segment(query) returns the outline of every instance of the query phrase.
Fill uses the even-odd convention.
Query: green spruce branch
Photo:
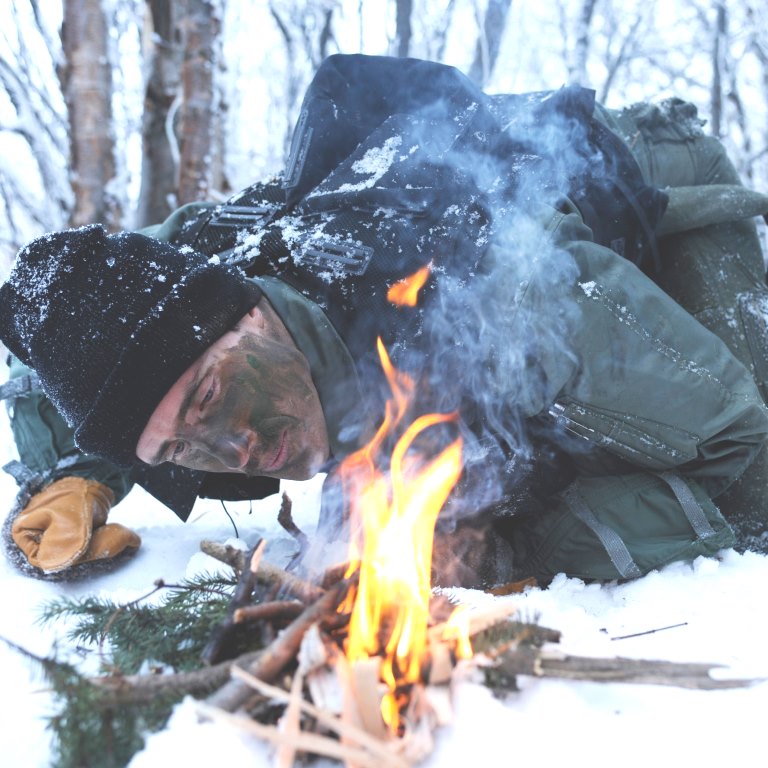
[[[79,599],[63,598],[45,605],[40,616],[42,624],[64,621],[68,624],[67,639],[76,644],[90,646],[101,654],[103,670],[109,674],[136,675],[145,664],[164,665],[175,671],[187,671],[201,667],[200,655],[212,631],[225,617],[234,582],[219,576],[206,575],[177,584],[157,583],[155,589],[138,599],[127,603],[119,604],[110,599],[91,596]],[[167,593],[159,603],[148,601],[161,590]]]
[[[236,581],[223,577],[206,575],[177,584],[156,583],[155,588],[138,599],[124,603],[92,596],[78,599],[62,598],[46,604],[39,615],[42,623],[64,622],[69,642],[98,652],[103,674],[96,678],[86,676],[73,665],[54,657],[41,658],[13,644],[9,644],[41,668],[53,691],[57,710],[48,723],[55,737],[51,768],[122,768],[143,745],[145,735],[163,728],[174,706],[187,694],[204,695],[218,688],[229,678],[230,661],[211,667],[203,666],[200,656],[213,630],[225,618]],[[243,631],[242,651],[248,650],[249,633]],[[159,667],[165,668],[165,674],[159,674]]]

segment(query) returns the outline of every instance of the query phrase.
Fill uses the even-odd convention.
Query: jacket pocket
[[[636,466],[656,470],[680,465],[697,457],[697,448],[700,438],[696,435],[680,428],[635,415],[602,409],[565,397],[551,405],[549,413],[562,428],[613,454],[629,461]]]

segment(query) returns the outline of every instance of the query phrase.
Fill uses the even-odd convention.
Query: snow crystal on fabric
[[[367,175],[367,178],[357,183],[349,183],[341,185],[335,192],[341,193],[358,191],[374,187],[377,181],[388,172],[396,157],[396,153],[402,142],[402,137],[394,136],[386,140],[382,146],[369,149],[361,158],[352,164],[351,169],[359,175]]]

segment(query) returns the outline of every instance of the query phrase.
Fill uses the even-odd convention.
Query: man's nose
[[[248,462],[250,458],[250,443],[247,434],[219,436],[213,441],[212,448],[214,453],[221,463],[229,469],[234,470],[241,470]]]

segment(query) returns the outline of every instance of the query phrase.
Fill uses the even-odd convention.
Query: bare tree
[[[3,150],[0,163],[0,246],[7,260],[29,237],[49,229],[60,227],[67,222],[72,198],[67,171],[68,142],[64,103],[56,81],[54,59],[58,54],[60,43],[57,32],[48,27],[47,22],[38,12],[36,3],[25,0],[13,0],[9,11],[14,22],[0,30],[0,92],[4,93],[10,108],[0,120],[0,140]]]
[[[727,11],[724,3],[718,0],[714,5],[716,16],[712,47],[712,80],[710,100],[711,130],[714,136],[721,137],[723,124],[723,81],[727,64],[726,60],[728,43],[728,24]]]
[[[410,50],[410,45],[412,33],[411,18],[413,7],[413,0],[396,0],[396,27],[395,48],[397,57],[408,57]]]
[[[71,182],[74,194],[74,205],[70,218],[70,225],[77,226],[97,222],[103,223],[110,229],[119,229],[121,216],[117,198],[109,192],[115,173],[114,140],[112,125],[112,77],[107,24],[101,0],[65,0],[61,37],[64,51],[64,65],[60,71],[60,79],[68,111],[71,131],[70,148],[70,166]]]
[[[452,23],[456,0],[449,0],[443,12],[440,22],[436,24],[431,37],[434,47],[434,53],[433,58],[437,61],[444,61],[448,32]]]
[[[751,51],[761,66],[761,83],[765,101],[768,102],[768,28],[765,35],[761,35],[758,25],[754,23],[749,46]],[[761,161],[767,171],[761,175],[764,182],[768,177],[768,121],[761,126],[759,133],[759,148],[747,157],[747,164],[751,175],[756,164]],[[756,22],[754,10],[750,8],[748,14],[750,21]]]
[[[488,0],[482,22],[478,21],[479,30],[474,59],[469,72],[469,77],[482,87],[489,81],[491,75],[498,56],[505,27],[512,0]]]
[[[293,126],[299,105],[301,94],[322,61],[330,52],[331,44],[335,42],[333,27],[334,12],[337,5],[336,0],[269,0],[269,10],[285,49],[284,92],[285,112],[283,150],[284,158],[288,154]]]
[[[218,68],[221,20],[219,3],[214,0],[184,0],[178,22],[183,51],[183,61],[181,73],[182,87],[182,97],[179,118],[179,169],[177,199],[179,204],[211,198],[219,168],[215,167],[213,149],[216,143],[215,132],[220,129],[218,114],[218,94],[215,79]]]
[[[137,209],[136,225],[140,227],[162,220],[172,211],[177,202],[178,145],[173,126],[173,117],[181,98],[181,75],[182,47],[177,38],[174,11],[178,12],[180,5],[169,0],[148,0],[144,36],[144,44],[147,75],[142,118],[142,142],[143,146],[140,194]]]
[[[590,30],[597,0],[582,0],[577,19],[575,40],[572,61],[569,67],[569,82],[577,84],[586,85],[589,81],[587,73],[587,64],[590,47],[591,34]]]
[[[646,9],[641,8],[631,21],[628,29],[622,35],[614,26],[613,45],[609,43],[606,47],[604,59],[606,73],[601,87],[598,94],[598,99],[603,103],[608,100],[612,88],[622,69],[629,69],[629,64],[637,58],[644,59],[644,54],[640,50],[642,42],[642,32],[645,20]]]
[[[283,154],[286,158],[289,151],[291,136],[291,130],[293,122],[292,117],[297,104],[301,82],[301,74],[296,58],[296,43],[294,31],[291,29],[289,20],[281,12],[274,1],[270,0],[270,12],[278,29],[284,45],[286,54],[285,85],[286,116],[283,133]]]

